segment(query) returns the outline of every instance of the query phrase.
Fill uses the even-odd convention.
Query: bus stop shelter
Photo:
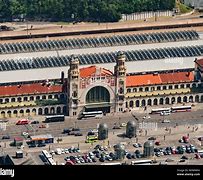
[[[44,134],[46,135],[41,135],[31,136],[30,139],[30,143],[33,144],[47,144],[55,142],[54,141],[54,137],[50,134]]]

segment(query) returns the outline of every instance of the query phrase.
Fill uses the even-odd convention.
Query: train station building
[[[148,106],[168,105],[188,103],[199,103],[203,102],[203,59],[195,59],[194,64],[194,68],[186,69],[181,69],[143,72],[137,73],[128,73],[128,68],[126,65],[126,55],[122,52],[118,52],[113,72],[105,68],[99,67],[95,65],[80,68],[79,60],[76,56],[72,56],[70,63],[70,67],[67,71],[68,76],[66,79],[65,72],[61,78],[44,81],[34,81],[4,85],[0,86],[0,118],[13,117],[24,117],[39,115],[45,115],[64,114],[70,116],[77,116],[82,111],[93,111],[100,110],[105,113],[120,112],[132,109]]]

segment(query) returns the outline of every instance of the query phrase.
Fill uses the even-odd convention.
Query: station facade
[[[193,103],[203,103],[203,59],[196,59],[194,62],[194,69],[148,72],[143,72],[131,74],[127,73],[126,60],[126,55],[122,52],[118,52],[114,68],[114,72],[104,68],[98,67],[96,65],[84,68],[80,68],[78,57],[72,56],[70,63],[70,67],[68,71],[68,78],[59,79],[35,82],[19,83],[0,86],[0,118],[21,117],[26,116],[45,115],[64,114],[70,116],[78,116],[79,113],[83,111],[103,111],[104,113],[123,112],[128,110],[150,106],[167,105]]]

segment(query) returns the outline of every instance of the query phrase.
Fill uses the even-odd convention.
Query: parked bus
[[[190,112],[192,108],[191,106],[179,106],[177,107],[171,107],[171,112],[174,112],[172,113],[177,112]]]
[[[150,165],[154,162],[151,160],[139,160],[137,161],[133,161],[132,160],[131,165]]]
[[[160,108],[156,109],[153,109],[151,110],[151,114],[160,114],[164,112],[166,113],[170,113],[171,112],[171,108]]]
[[[86,139],[85,143],[86,142],[87,143],[91,143],[99,141],[98,140],[98,136],[96,135],[94,136],[87,136]]]
[[[102,118],[103,116],[103,112],[101,111],[93,111],[91,112],[83,112],[79,114],[78,119],[80,120],[84,118],[93,118],[91,117],[98,118]]]
[[[100,165],[122,165],[122,163],[116,162],[114,163],[103,163]]]
[[[54,122],[58,122],[65,121],[65,116],[63,115],[55,115],[53,116],[49,116],[45,117],[45,123]]]
[[[56,165],[56,163],[53,159],[51,154],[46,150],[42,150],[42,154],[47,162],[48,162],[49,165]]]
[[[29,120],[25,119],[23,119],[19,120],[16,124],[17,125],[24,125],[29,124]]]

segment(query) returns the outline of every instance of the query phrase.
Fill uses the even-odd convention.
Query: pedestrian
[[[165,142],[166,137],[164,134],[164,140]]]

